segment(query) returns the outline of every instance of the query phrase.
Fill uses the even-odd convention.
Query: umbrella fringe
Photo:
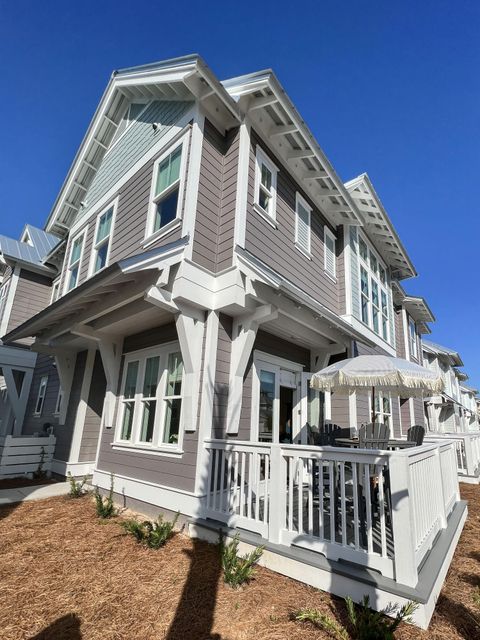
[[[435,379],[409,375],[398,371],[376,375],[350,375],[343,371],[339,371],[333,376],[327,375],[323,377],[317,374],[311,379],[311,387],[321,391],[329,391],[350,393],[362,388],[370,388],[374,387],[381,391],[388,391],[393,392],[401,397],[414,397],[423,394],[434,395],[440,393],[444,390],[444,383],[441,377]]]

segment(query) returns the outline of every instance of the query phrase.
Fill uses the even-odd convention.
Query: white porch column
[[[79,400],[75,417],[71,447],[68,462],[73,463],[78,462],[79,458],[82,439],[84,430],[87,408],[96,353],[96,347],[92,347],[88,349]]]
[[[184,371],[184,380],[182,385],[183,395],[182,427],[186,431],[195,431],[197,422],[202,353],[203,340],[205,324],[203,317],[203,312],[189,311],[182,309],[175,322],[182,356]]]
[[[235,319],[233,323],[232,334],[228,400],[227,413],[227,434],[238,434],[243,394],[243,379],[247,364],[250,358],[258,329],[262,323],[275,319],[278,315],[278,311],[273,305],[267,304],[258,308],[250,314],[241,316]]]
[[[33,374],[33,370],[14,367],[7,365],[2,365],[3,377],[4,375],[9,400],[15,419],[13,435],[19,435],[22,430],[29,393]],[[19,393],[14,378],[13,371],[21,371],[24,375],[21,386]]]
[[[72,351],[64,351],[59,350],[54,352],[55,361],[62,395],[60,411],[58,418],[59,425],[64,425],[65,423],[67,410],[68,407],[76,360],[76,353]]]

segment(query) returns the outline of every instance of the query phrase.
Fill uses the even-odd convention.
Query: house
[[[472,431],[479,431],[479,420],[477,410],[476,396],[478,395],[478,390],[465,384],[460,384],[460,393],[462,408],[462,418],[461,431],[467,432]]]
[[[191,535],[217,537],[219,526],[240,531],[244,545],[266,543],[265,563],[277,570],[340,595],[370,593],[373,606],[414,598],[421,603],[416,622],[427,625],[466,516],[466,506],[459,498],[454,447],[448,440],[403,451],[334,450],[308,446],[315,426],[331,420],[347,430],[371,419],[371,394],[321,394],[308,386],[312,373],[334,361],[363,353],[402,354],[421,363],[422,337],[433,317],[424,299],[407,296],[399,283],[417,273],[366,173],[344,185],[271,70],[220,82],[198,55],[117,71],[112,76],[46,222],[45,232],[62,238],[48,253],[48,261],[59,265],[52,280],[50,303],[4,335],[6,347],[31,339],[31,351],[54,362],[47,372],[36,366],[21,435],[37,432],[39,420],[55,425],[56,446],[52,468],[60,475],[93,473],[93,483],[106,490],[114,473],[117,497],[139,510],[180,511],[190,522]],[[377,393],[374,410],[395,436],[405,435],[408,425],[425,420],[421,404]],[[37,410],[42,395],[59,401]]]

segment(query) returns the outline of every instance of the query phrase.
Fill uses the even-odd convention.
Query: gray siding
[[[228,399],[229,381],[229,373],[231,353],[232,323],[232,318],[223,314],[219,314],[219,326],[216,361],[216,372],[214,390],[213,415],[213,437],[218,438],[224,437]]]
[[[43,424],[50,423],[57,426],[58,419],[54,414],[56,402],[58,397],[59,383],[57,371],[54,365],[54,360],[50,356],[43,354],[38,354],[31,384],[22,431],[22,435],[30,435],[36,432],[42,432]],[[37,399],[41,379],[43,375],[48,375],[47,387],[42,415],[38,417],[33,415]]]
[[[414,414],[415,424],[425,426],[425,421],[424,404],[422,398],[414,398],[413,400],[414,410]]]
[[[101,440],[97,467],[101,470],[136,479],[176,488],[187,491],[194,491],[197,449],[198,445],[198,431],[185,433],[183,441],[183,454],[180,458],[163,457],[143,452],[122,451],[111,447],[114,438],[114,429],[102,429]],[[177,339],[175,325],[172,323],[125,338],[124,345],[124,353],[172,341]]]
[[[58,426],[55,430],[55,434],[57,439],[55,453],[55,458],[59,460],[65,461],[69,460],[73,434],[81,392],[85,370],[87,355],[87,351],[82,351],[77,354],[72,384],[66,416],[65,424]]]
[[[338,294],[338,311],[340,315],[346,314],[346,291],[345,268],[345,242],[348,242],[348,238],[345,238],[345,226],[339,226],[337,229],[337,272]]]
[[[314,206],[304,191],[294,181],[289,173],[275,157],[266,148],[261,148],[273,161],[279,169],[277,178],[276,229],[271,226],[263,217],[254,210],[255,158],[257,139],[253,133],[253,143],[251,147],[250,156],[246,233],[246,249],[308,294],[335,312],[339,312],[338,289],[336,282],[326,275],[324,268],[324,228],[327,223],[320,211]],[[295,199],[297,190],[312,205],[311,228],[311,261],[295,247]]]
[[[99,434],[104,401],[105,397],[106,381],[100,353],[97,351],[95,358],[91,381],[81,442],[79,454],[79,462],[86,462],[95,460]]]
[[[50,278],[22,269],[21,268],[19,276],[7,329],[7,333],[12,330],[48,306],[51,296],[51,282]],[[17,342],[24,344],[32,344],[33,338],[24,338]]]
[[[238,159],[238,129],[231,130],[224,137],[207,119],[205,123],[199,186],[197,212],[193,245],[193,260],[211,271],[220,271],[230,266],[232,262],[235,215],[235,205]]]
[[[401,308],[396,308],[394,314],[395,312],[395,325],[396,347],[396,352],[398,357],[404,358],[406,357],[405,340],[403,324],[403,316]]]
[[[331,393],[331,422],[332,422],[344,428],[350,428],[350,421],[349,400],[348,396]]]

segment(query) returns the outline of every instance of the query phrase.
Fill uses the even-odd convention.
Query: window
[[[67,291],[70,291],[76,287],[78,283],[80,267],[82,258],[85,235],[86,231],[84,231],[73,240],[70,251],[70,254],[67,272]]]
[[[148,235],[159,234],[172,226],[176,220],[181,217],[181,209],[183,177],[185,170],[185,136],[177,146],[159,158],[154,167],[152,190],[152,200],[148,230]]]
[[[122,395],[120,399],[119,428],[117,439],[122,442],[143,446],[179,446],[182,404],[183,361],[179,352],[170,346],[126,356],[125,361],[122,388]]]
[[[359,243],[360,271],[360,313],[362,322],[375,332],[379,336],[388,342],[390,338],[390,331],[389,322],[390,310],[388,290],[388,280],[386,268],[380,263],[380,259],[369,247],[364,239],[360,236]]]
[[[311,208],[298,192],[296,195],[296,214],[295,218],[296,222],[295,227],[295,243],[297,247],[305,253],[310,254],[311,248]]]
[[[326,272],[330,275],[335,278],[336,276],[336,257],[335,240],[335,236],[325,226],[324,231],[324,267]]]
[[[415,323],[413,319],[409,318],[409,341],[410,355],[417,359],[417,343],[416,328]]]
[[[390,434],[392,431],[392,421],[391,400],[390,396],[381,392],[377,392],[375,396],[375,406],[376,422],[387,425],[390,430]]]
[[[60,414],[63,397],[63,392],[60,386],[59,389],[55,406],[54,415],[58,415]]]
[[[59,298],[60,286],[60,280],[56,280],[58,281],[53,282],[52,288],[51,301],[49,302],[53,303]]]
[[[92,255],[91,274],[93,275],[108,265],[108,261],[111,243],[111,232],[113,227],[113,223],[115,208],[112,204],[108,209],[100,214],[97,219],[94,245]]]
[[[257,147],[256,159],[255,197],[254,202],[257,211],[262,214],[273,220],[276,220],[276,195],[277,169],[273,163],[268,159],[261,149]]]
[[[41,416],[43,409],[45,398],[48,380],[48,376],[41,376],[38,394],[35,406],[34,415],[37,416]]]

